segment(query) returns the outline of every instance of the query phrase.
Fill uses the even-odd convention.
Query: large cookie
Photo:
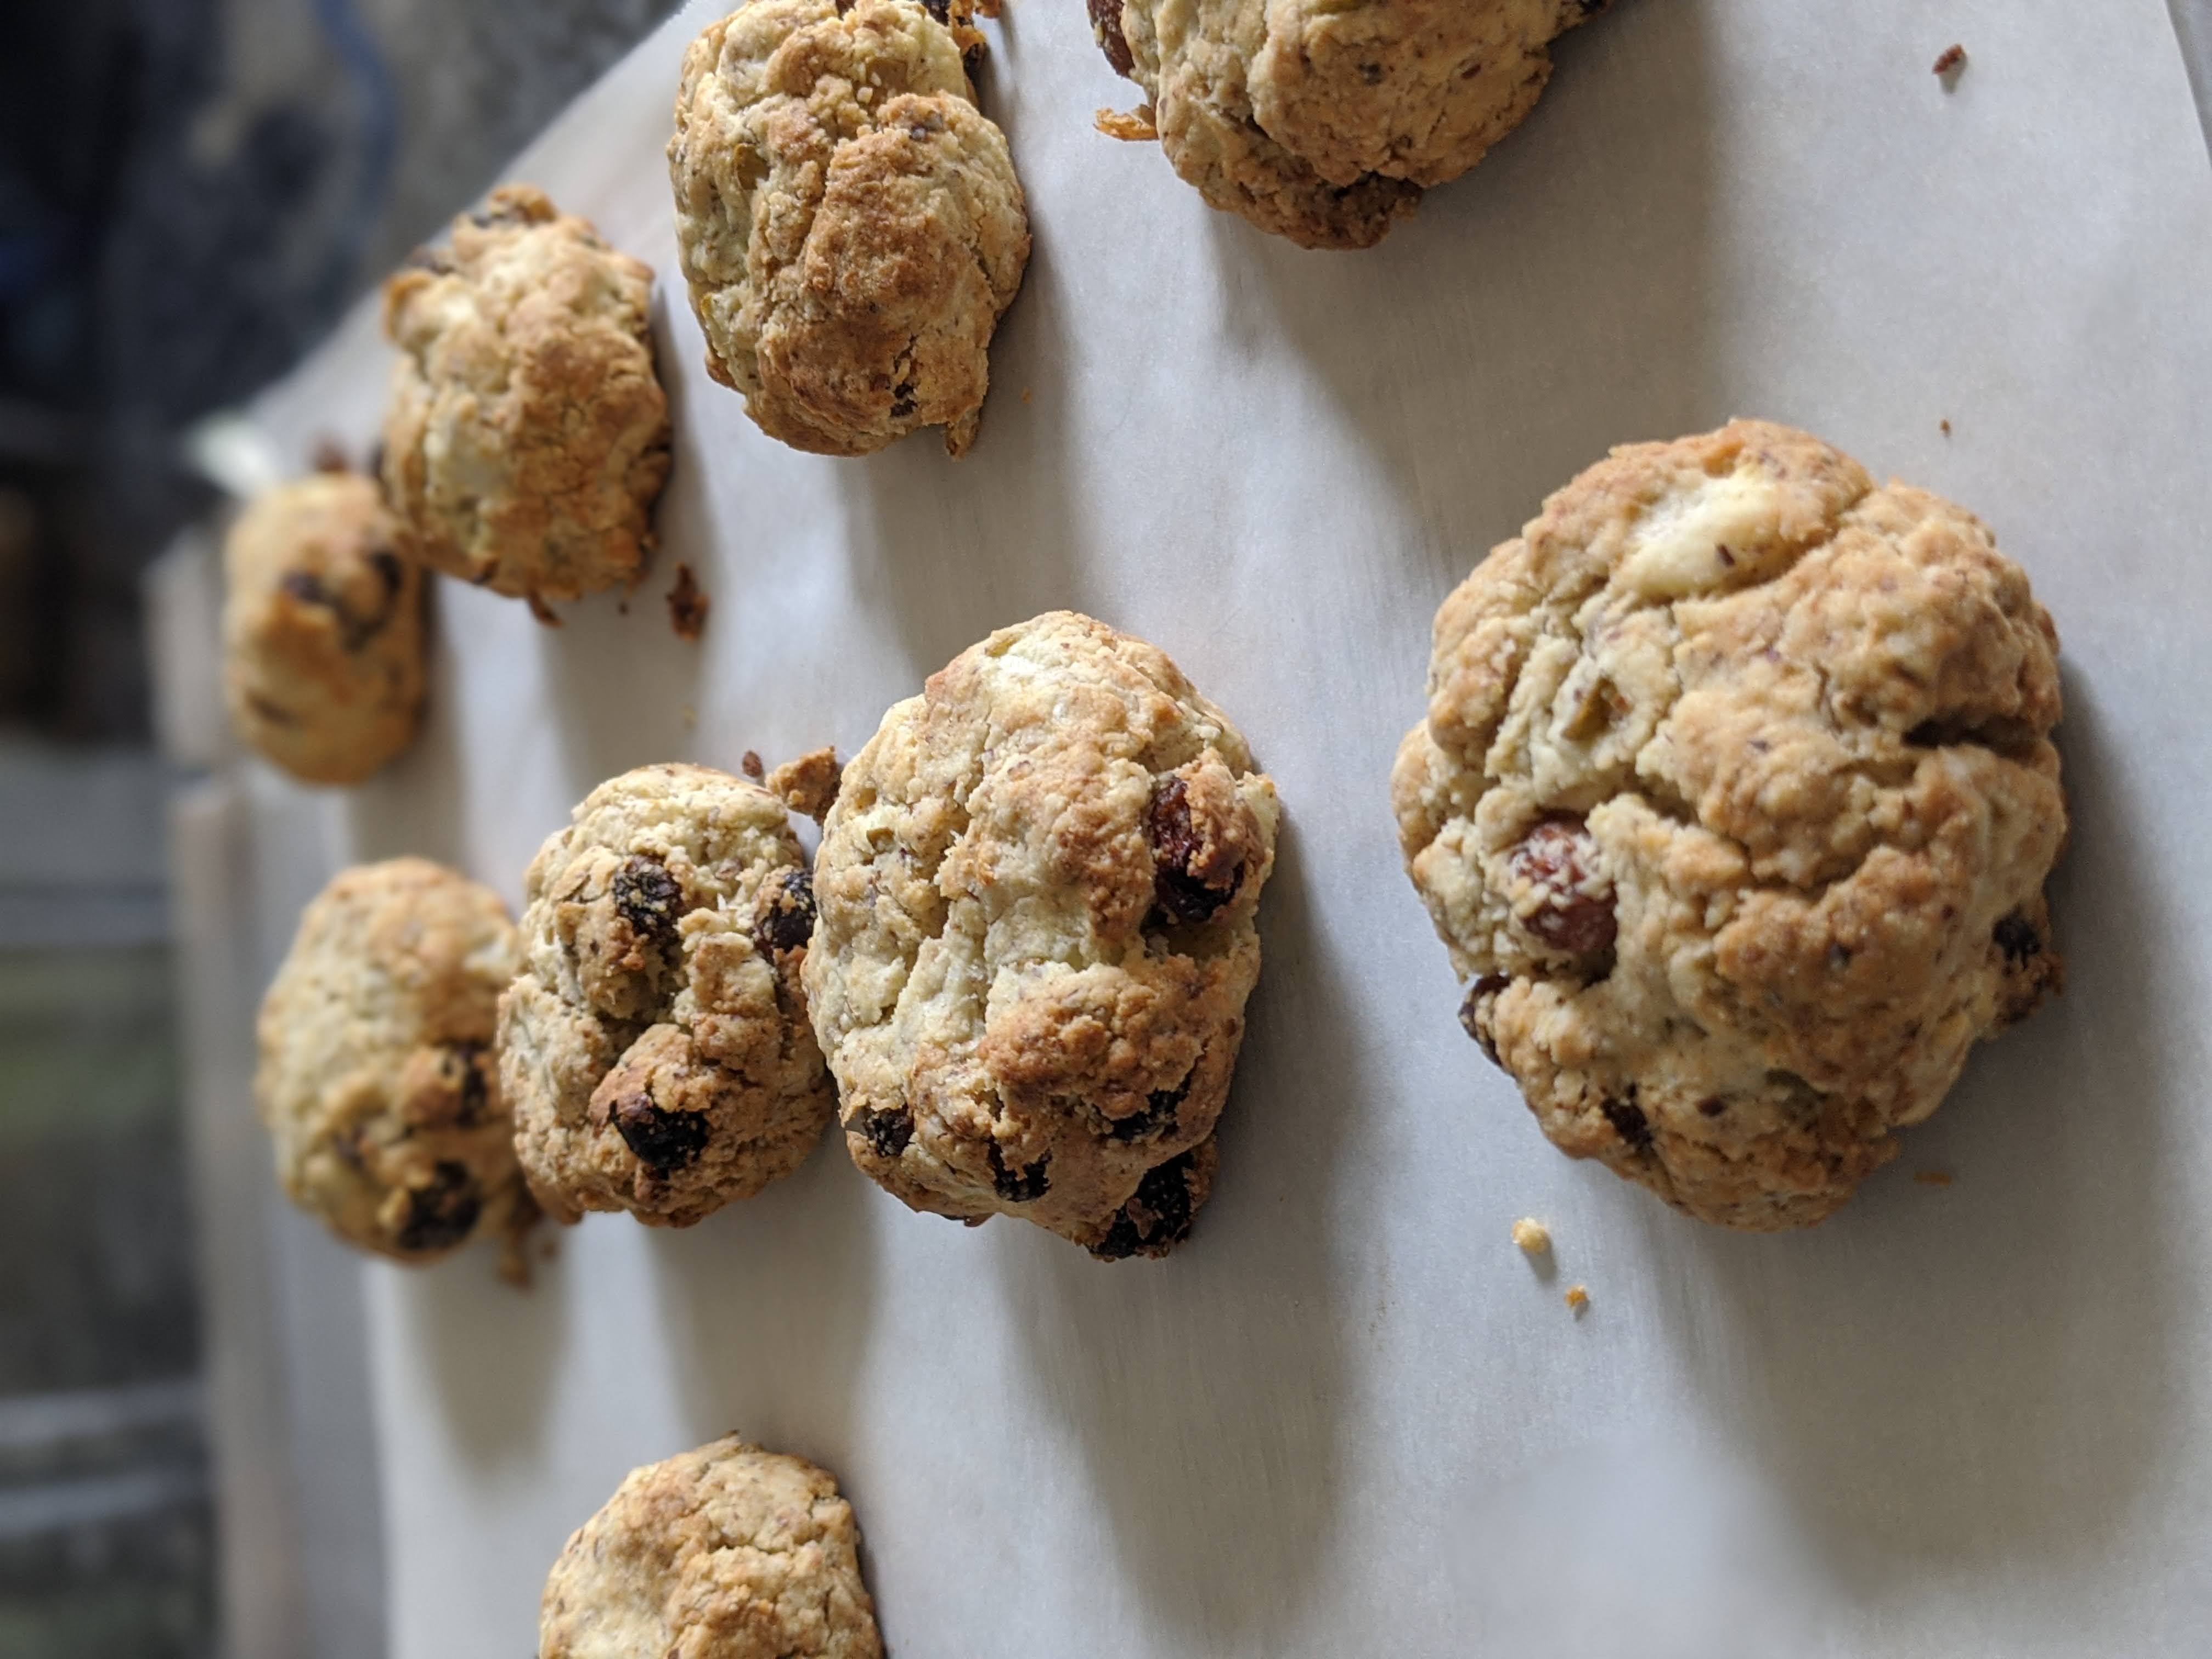
[[[807,1018],[799,975],[814,912],[807,866],[781,800],[745,781],[703,767],[669,763],[640,769],[599,786],[541,849],[526,875],[522,969],[499,1005],[500,1072],[515,1115],[517,1152],[532,1187],[548,1212],[566,1223],[586,1210],[627,1210],[647,1224],[684,1226],[796,1170],[834,1115],[834,1100]]]
[[[405,858],[343,871],[309,906],[259,1012],[257,1106],[274,1142],[277,1175],[289,1196],[349,1243],[406,1261],[434,1261],[479,1233],[516,1237],[536,1214],[516,1165],[510,1124],[490,1051],[496,1004],[516,965],[516,933],[498,896],[480,884],[425,860]]]
[[[228,711],[241,738],[261,755],[307,782],[347,785],[371,775],[410,744],[419,725],[425,677],[424,585],[421,571],[398,555],[398,530],[372,479],[333,471],[283,485],[249,505],[225,542],[224,684]]]
[[[413,531],[413,551],[435,569],[544,608],[544,604],[635,582],[653,544],[651,509],[669,473],[672,431],[666,400],[655,374],[649,325],[651,269],[609,246],[584,220],[560,215],[542,191],[520,184],[495,191],[484,208],[454,220],[449,246],[422,248],[385,285],[384,323],[399,351],[384,432],[383,476],[390,499]]]
[[[679,254],[714,378],[744,394],[750,416],[768,434],[804,451],[864,456],[921,427],[944,426],[947,449],[957,457],[973,443],[988,385],[989,340],[1021,283],[1030,247],[1024,198],[1002,132],[975,108],[956,27],[970,37],[963,5],[950,27],[914,0],[755,0],[700,34],[684,60],[669,154]]]
[[[1212,1179],[1215,1124],[1224,1103],[1261,958],[1255,914],[1273,865],[1279,805],[1237,731],[1158,650],[1089,618],[1060,611],[998,632],[929,679],[923,696],[896,705],[850,765],[825,825],[815,880],[820,914],[805,971],[815,1027],[841,1088],[846,1141],[856,1164],[914,1208],[977,1222],[1000,1212],[1026,1218],[1108,1258],[1164,1254],[1184,1237]]]
[[[1212,204],[1306,247],[1360,248],[1377,243],[1427,189],[1460,176],[1522,121],[1537,101],[1551,73],[1550,42],[1604,7],[1607,0],[1090,0],[1094,29],[1112,64],[1150,94],[1159,137],[1170,164]]]
[[[549,1576],[541,1602],[538,1659],[879,1659],[884,1650],[860,1569],[857,1521],[829,1473],[797,1457],[763,1451],[732,1435],[694,1451],[631,1472],[607,1504],[571,1537]]]
[[[1393,793],[1407,867],[1469,991],[1462,1016],[1470,1033],[1517,1080],[1547,1137],[1575,1157],[1595,1157],[1692,1216],[1739,1228],[1779,1229],[1821,1220],[1899,1148],[1893,1131],[1934,1111],[1976,1042],[2028,1013],[2060,980],[2043,890],[2067,832],[2053,730],[2061,708],[2052,623],[1980,520],[1943,499],[1898,483],[1878,489],[1856,461],[1800,431],[1742,421],[1706,436],[1620,448],[1548,501],[1541,515],[1478,566],[1437,615],[1427,718],[1401,746]]]

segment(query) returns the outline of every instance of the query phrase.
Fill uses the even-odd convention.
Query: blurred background
[[[148,640],[149,570],[179,539],[204,534],[221,502],[185,463],[185,433],[284,372],[410,249],[478,193],[559,108],[675,8],[672,0],[8,0],[0,6],[0,1659],[167,1659],[240,1650],[377,1654],[383,1649],[374,1506],[348,1535],[359,1545],[260,1597],[278,1608],[252,1643],[218,1631],[221,1583],[280,1578],[270,1562],[222,1561],[210,1502],[203,1358],[213,1218],[188,1201],[187,1054],[177,1012],[194,979],[173,947],[173,861],[164,834],[192,759],[157,748]]]

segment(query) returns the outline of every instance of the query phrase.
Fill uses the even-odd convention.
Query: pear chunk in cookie
[[[273,1141],[278,1178],[291,1200],[350,1244],[413,1264],[437,1260],[477,1236],[501,1237],[509,1245],[508,1274],[521,1273],[516,1241],[537,1215],[515,1162],[512,1129],[491,1053],[495,1008],[516,964],[516,932],[496,894],[458,873],[422,859],[404,858],[343,871],[308,907],[258,1012],[256,1104]]]
[[[1089,0],[1093,32],[1109,64],[1147,93],[1161,146],[1178,174],[1214,206],[1308,248],[1370,247],[1415,209],[1423,192],[1466,173],[1533,110],[1551,74],[1551,42],[1604,8],[1603,0]]]
[[[1900,483],[1878,487],[1856,461],[1802,431],[1741,421],[1711,434],[1620,448],[1552,497],[1520,537],[1493,550],[1437,613],[1425,719],[1401,745],[1392,788],[1406,866],[1468,990],[1461,1017],[1469,1034],[1516,1080],[1546,1135],[1574,1157],[1595,1157],[1692,1216],[1738,1229],[1778,1230],[1820,1221],[1899,1150],[1896,1132],[1936,1110],[1976,1042],[2028,1014],[2060,981],[2044,887],[2068,832],[2053,729],[2062,712],[2055,628],[1986,526],[1959,506]]]
[[[988,346],[1021,283],[1031,246],[1024,201],[1003,132],[976,108],[963,54],[979,41],[964,4],[926,6],[915,0],[753,0],[701,33],[685,57],[669,152],[679,255],[714,378],[744,395],[750,416],[769,434],[801,450],[836,456],[865,456],[922,427],[942,426],[950,453],[963,455],[975,441],[988,380]]]
[[[625,1210],[648,1224],[684,1226],[798,1169],[834,1115],[834,1098],[807,1018],[800,976],[815,910],[808,866],[781,800],[749,781],[704,767],[665,763],[630,771],[597,787],[542,848],[526,874],[521,969],[499,1004],[498,1056],[522,1169],[547,1212],[568,1223],[587,1210]]]
[[[1028,1219],[1108,1258],[1165,1255],[1187,1236],[1216,1170],[1214,1130],[1226,1098],[1261,960],[1255,915],[1273,862],[1279,811],[1275,792],[1233,725],[1156,648],[1087,617],[1058,611],[995,633],[930,678],[922,695],[896,705],[848,767],[825,823],[815,881],[819,913],[805,968],[811,1015],[840,1090],[847,1147],[859,1166],[913,1208],[977,1223],[1001,1212]]]

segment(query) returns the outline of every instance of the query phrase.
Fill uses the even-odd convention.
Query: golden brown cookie
[[[963,454],[974,441],[988,381],[988,344],[1019,287],[1030,247],[1024,198],[1002,132],[975,109],[957,32],[915,0],[755,0],[702,33],[685,58],[669,154],[679,254],[714,378],[744,394],[750,416],[768,434],[804,451],[864,456],[921,427],[943,426],[949,453]]]
[[[526,875],[522,969],[499,1005],[499,1065],[515,1117],[517,1155],[544,1209],[566,1223],[586,1210],[626,1210],[649,1224],[684,1226],[798,1169],[834,1115],[834,1099],[807,1018],[800,975],[814,915],[807,865],[781,800],[747,781],[704,767],[670,764],[637,769],[597,787],[540,851]]]
[[[820,914],[805,970],[815,1028],[840,1085],[847,1146],[860,1166],[913,1208],[976,1222],[1001,1212],[1031,1220],[1108,1258],[1165,1254],[1186,1237],[1215,1170],[1214,1128],[1226,1097],[1261,959],[1255,915],[1273,862],[1279,805],[1237,731],[1158,649],[1085,617],[1058,611],[996,633],[930,678],[922,696],[896,705],[847,770],[824,827],[815,883]]]
[[[498,896],[483,886],[427,860],[406,858],[345,870],[310,904],[259,1012],[257,1107],[274,1140],[277,1176],[290,1198],[349,1243],[409,1262],[431,1261],[480,1234],[514,1239],[537,1214],[516,1167],[510,1124],[490,1051],[496,1003],[516,966],[516,933]]]
[[[852,1510],[827,1472],[798,1457],[763,1451],[732,1435],[694,1451],[631,1472],[608,1503],[571,1537],[549,1576],[541,1602],[538,1659],[879,1659],[884,1650],[859,1563],[860,1534]]]
[[[309,783],[348,784],[367,778],[409,746],[419,725],[425,677],[424,586],[421,572],[398,555],[398,526],[386,509],[374,480],[333,471],[283,485],[248,506],[225,542],[224,685],[233,725],[251,748]]]
[[[1111,64],[1147,92],[1162,147],[1176,171],[1212,204],[1306,247],[1357,248],[1372,246],[1431,189],[1469,170],[1533,109],[1551,73],[1550,42],[1603,8],[1606,0],[1091,0],[1092,27]]]
[[[1899,1149],[1894,1132],[1936,1109],[1976,1042],[2030,1012],[2061,977],[2043,890],[2068,824],[2051,732],[2061,714],[2056,630],[1985,526],[1951,502],[1899,483],[1878,488],[1855,460],[1801,431],[1741,421],[1705,436],[1620,448],[1553,497],[1521,537],[1494,550],[1437,612],[1426,716],[1400,749],[1393,793],[1407,867],[1464,981],[1467,1030],[1518,1082],[1547,1137],[1575,1157],[1595,1157],[1693,1217],[1745,1229],[1783,1229],[1821,1220]]]
[[[635,582],[654,542],[651,511],[669,472],[672,431],[665,398],[655,374],[649,325],[650,267],[610,247],[584,220],[560,215],[542,191],[520,184],[495,191],[483,208],[453,221],[450,246],[423,247],[384,288],[384,327],[400,352],[384,431],[383,477],[391,501],[412,531],[415,554],[436,569],[536,606]]]

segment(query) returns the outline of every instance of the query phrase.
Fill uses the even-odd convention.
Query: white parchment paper
[[[865,463],[805,458],[765,440],[707,377],[675,271],[662,151],[680,50],[710,12],[695,5],[578,105],[515,167],[660,270],[659,342],[679,433],[660,566],[626,611],[603,597],[544,630],[517,605],[443,584],[433,723],[410,757],[339,807],[355,854],[442,856],[517,897],[527,859],[592,783],[639,763],[859,745],[886,706],[994,625],[1068,605],[1158,642],[1241,723],[1279,785],[1289,823],[1216,1196],[1176,1258],[1110,1266],[1009,1221],[972,1231],[905,1212],[825,1144],[799,1176],[681,1235],[601,1216],[573,1231],[530,1296],[502,1290],[482,1260],[368,1274],[396,1655],[426,1659],[528,1651],[546,1567],[626,1470],[734,1427],[831,1467],[857,1505],[890,1649],[918,1656],[2055,1655],[2203,1653],[2212,1607],[2212,1155],[2205,1125],[2212,896],[2203,663],[2212,658],[2212,178],[2167,11],[2157,0],[1629,0],[1563,44],[1554,86],[1525,129],[1368,255],[1305,254],[1207,210],[1156,152],[1095,135],[1091,111],[1134,101],[1094,52],[1075,0],[1009,0],[984,90],[1029,189],[1036,257],[994,354],[994,391],[975,453],[956,465],[925,435]],[[1395,742],[1418,714],[1431,612],[1473,562],[1610,444],[1707,428],[1739,412],[1791,421],[1983,514],[2056,616],[2064,644],[2074,845],[2055,885],[2067,994],[1976,1059],[1950,1103],[1840,1218],[1805,1236],[1741,1238],[1697,1227],[1598,1169],[1562,1159],[1454,1023],[1456,988],[1397,862],[1385,786]],[[388,362],[367,310],[262,410],[289,443],[374,431]],[[682,558],[714,601],[701,645],[672,638],[659,596]],[[1558,1274],[1534,1274],[1506,1236],[1524,1212],[1553,1224]],[[1955,40],[1971,64],[1948,94],[1929,65]]]

